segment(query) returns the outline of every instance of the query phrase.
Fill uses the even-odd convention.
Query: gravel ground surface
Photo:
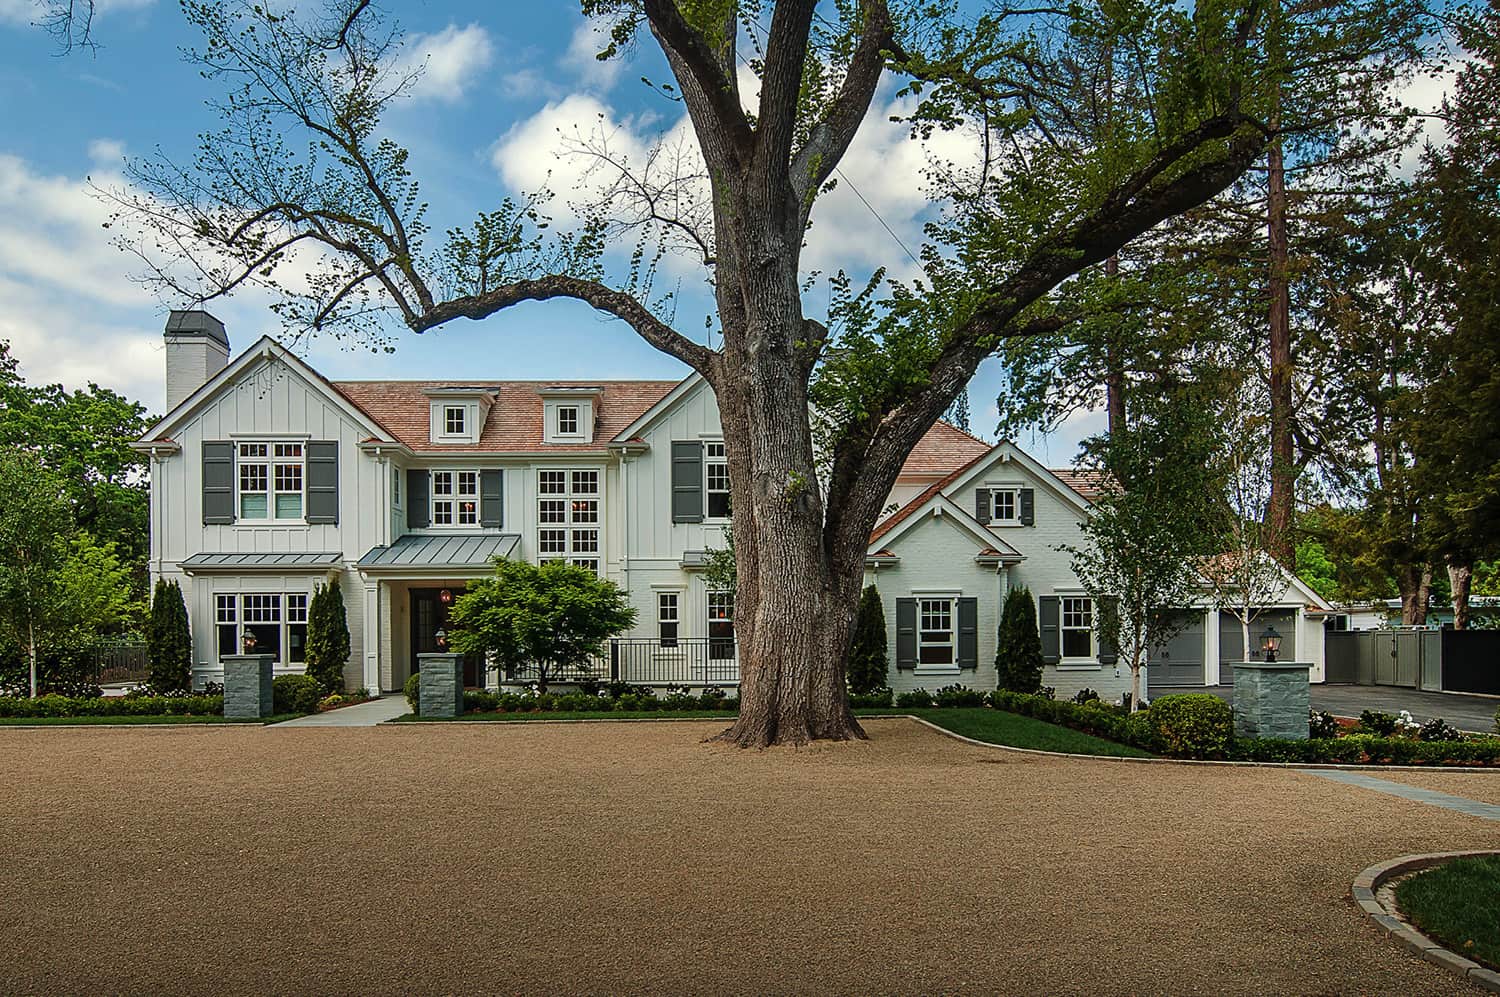
[[[1371,771],[1371,775],[1496,805],[1500,805],[1500,771],[1470,772],[1423,772],[1383,773]],[[1500,828],[1496,829],[1494,847],[1500,847]]]
[[[1495,824],[1283,770],[1180,766],[1037,757],[966,746],[905,720],[871,721],[872,742],[754,753],[697,742],[721,723],[386,727],[348,730],[182,729],[0,731],[0,887],[0,991],[13,992],[913,992],[1369,994],[1467,993],[1466,984],[1390,944],[1345,898],[1352,878],[1368,864],[1399,854],[1494,845]]]

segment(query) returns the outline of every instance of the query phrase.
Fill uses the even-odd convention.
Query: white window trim
[[[711,460],[708,455],[708,446],[713,445],[723,445],[723,438],[704,437],[704,467],[703,480],[704,488],[703,507],[705,516],[704,520],[705,524],[714,525],[726,524],[732,522],[732,516],[715,516],[708,514],[709,500],[709,494],[731,494],[729,489],[720,490],[709,488],[709,481],[708,468],[709,464],[723,464],[727,478],[728,469],[727,452],[722,460],[717,458]]]
[[[713,640],[712,625],[715,621],[711,614],[714,596],[729,596],[729,615],[728,622],[734,635],[732,646],[732,655],[727,658],[711,658],[712,646],[710,642],[709,661],[720,661],[737,660],[738,654],[738,637],[735,628],[735,619],[737,614],[734,607],[735,595],[734,590],[708,588],[705,592],[705,596],[703,604],[703,620],[705,625],[704,638],[709,641]]]
[[[477,530],[481,529],[482,514],[481,503],[481,471],[476,468],[440,467],[428,469],[428,528],[436,531]],[[474,488],[473,497],[475,509],[474,523],[460,523],[459,518],[459,505],[464,495],[459,490],[459,478],[461,474],[474,474]],[[453,491],[441,497],[437,494],[435,476],[441,473],[451,474],[453,478]],[[452,506],[452,523],[438,523],[436,519],[436,507],[439,500],[450,502]]]
[[[306,662],[291,662],[291,626],[304,627],[304,655],[308,617],[312,596],[308,591],[256,591],[217,592],[214,597],[213,636],[214,658],[216,664],[222,661],[219,646],[219,627],[233,625],[235,632],[231,654],[243,654],[243,639],[247,623],[245,609],[245,598],[274,597],[278,600],[277,605],[280,655],[272,664],[277,669],[305,670]],[[220,599],[228,599],[234,616],[233,621],[221,620]],[[291,599],[302,598],[302,619],[291,620]],[[269,625],[263,622],[259,626]]]
[[[600,577],[604,577],[605,565],[605,496],[606,476],[605,469],[597,467],[545,467],[536,467],[536,475],[533,480],[536,491],[534,509],[536,513],[535,533],[537,565],[556,560],[575,563],[581,560],[593,562],[593,568]],[[576,500],[593,500],[596,504],[596,514],[593,522],[574,522],[572,504]],[[543,552],[541,548],[541,535],[544,530],[563,531],[565,552]],[[564,520],[560,522],[542,522],[539,505],[544,501],[562,501],[564,509]],[[561,473],[563,477],[564,492],[545,492],[541,491],[541,474],[550,472]],[[596,474],[596,490],[592,492],[577,492],[574,488],[574,475],[579,472]],[[574,531],[594,531],[595,551],[575,551]]]
[[[310,528],[307,519],[307,452],[310,436],[280,436],[273,434],[232,437],[234,445],[234,526],[244,528],[271,527],[291,527]],[[266,489],[263,493],[266,497],[268,516],[253,518],[243,516],[241,463],[263,464],[266,469]],[[297,460],[301,468],[301,492],[278,491],[275,486],[275,465],[293,463],[291,458],[278,459],[275,455],[275,446],[294,444],[301,446],[301,456]],[[301,515],[293,518],[279,518],[275,516],[277,494],[286,495],[299,494]],[[267,447],[267,455],[263,458],[243,458],[240,449],[247,445],[263,445]]]
[[[961,597],[957,592],[949,591],[912,590],[911,594],[917,603],[917,659],[913,673],[918,676],[957,675],[962,671],[958,663],[958,604]],[[944,601],[948,603],[950,641],[948,645],[952,651],[952,661],[948,663],[923,663],[920,658],[923,646],[922,605],[923,601]]]
[[[1097,608],[1092,597],[1080,590],[1067,591],[1058,589],[1055,593],[1059,598],[1058,619],[1059,662],[1056,667],[1060,670],[1098,670],[1103,667],[1098,660],[1098,651],[1099,645],[1097,623]],[[1090,604],[1090,650],[1087,656],[1062,656],[1065,632],[1070,629],[1080,629],[1064,627],[1065,603],[1069,599],[1086,599]]]
[[[989,493],[990,520],[987,525],[993,527],[1018,527],[1023,525],[1021,515],[1021,491],[1025,486],[1019,483],[999,482],[985,482],[980,488]],[[1001,518],[996,515],[996,509],[995,494],[1009,491],[1013,496],[1014,516],[1009,518]]]
[[[579,404],[557,404],[553,410],[553,436],[560,440],[580,440],[584,438],[584,419],[583,406]],[[570,431],[564,430],[562,424],[564,411],[569,411],[573,412],[574,429]]]
[[[467,440],[471,438],[472,434],[470,425],[472,414],[468,405],[443,403],[439,407],[439,413],[438,438],[448,440]],[[451,431],[448,427],[448,415],[450,411],[456,411],[462,414],[463,429],[457,431]]]

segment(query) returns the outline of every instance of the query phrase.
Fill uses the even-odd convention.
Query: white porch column
[[[1206,610],[1205,639],[1205,685],[1222,685],[1222,678],[1220,669],[1221,651],[1221,616],[1219,610],[1212,607]]]
[[[382,691],[380,685],[380,649],[383,642],[382,622],[379,613],[379,590],[380,582],[366,580],[363,587],[364,609],[364,660],[363,665],[364,685],[372,694],[379,695]]]

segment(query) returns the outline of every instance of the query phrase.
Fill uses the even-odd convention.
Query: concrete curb
[[[1394,940],[1415,954],[1489,992],[1500,994],[1500,974],[1493,971],[1444,947],[1416,929],[1399,915],[1397,911],[1382,904],[1377,895],[1384,884],[1393,878],[1434,867],[1456,858],[1500,854],[1493,850],[1477,850],[1404,856],[1368,867],[1356,877],[1351,887],[1351,898],[1356,905]]]

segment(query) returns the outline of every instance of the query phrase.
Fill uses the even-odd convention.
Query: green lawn
[[[1078,754],[1093,754],[1120,757],[1151,757],[1148,752],[1034,719],[987,708],[957,709],[925,709],[870,708],[854,710],[859,717],[915,715],[953,732],[992,744]],[[454,718],[426,720],[411,713],[398,718],[395,723],[473,721],[492,722],[614,720],[733,719],[735,713],[724,711],[599,711],[595,712],[500,712],[470,713]]]
[[[227,719],[218,715],[175,715],[48,717],[14,717],[0,718],[0,726],[120,726],[166,724],[176,725],[199,724],[271,724],[293,719],[302,714],[283,714],[258,719]]]
[[[1452,950],[1494,969],[1500,969],[1500,855],[1457,859],[1401,882],[1396,888],[1396,900],[1401,911],[1423,931]]]
[[[1035,719],[989,708],[966,708],[962,709],[921,709],[904,711],[958,734],[992,744],[1067,753],[1104,755],[1116,757],[1152,757],[1149,752]]]

